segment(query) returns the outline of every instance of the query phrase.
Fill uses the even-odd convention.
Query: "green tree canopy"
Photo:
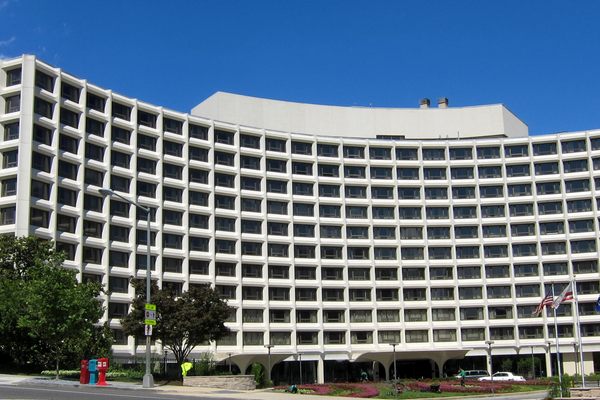
[[[101,303],[97,298],[103,291],[99,283],[79,283],[76,278],[77,272],[63,267],[64,258],[62,253],[56,251],[53,242],[31,237],[0,236],[0,350],[8,354],[18,363],[33,362],[41,366],[55,364],[58,370],[60,362],[79,358],[91,348],[101,351],[107,356],[110,348],[107,344],[109,331],[105,328],[97,326],[98,320],[102,317],[104,310]]]
[[[217,340],[230,331],[224,324],[231,312],[231,308],[222,300],[216,292],[207,285],[195,286],[180,296],[176,296],[172,291],[166,289],[160,290],[154,281],[151,288],[152,303],[157,306],[157,324],[153,330],[153,336],[160,340],[165,347],[173,353],[179,365],[187,358],[194,347],[210,341]],[[146,287],[145,280],[131,280],[136,292],[132,310],[121,322],[126,334],[140,337],[144,335],[144,313],[146,298]]]

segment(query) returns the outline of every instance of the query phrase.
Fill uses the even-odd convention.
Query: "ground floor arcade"
[[[286,352],[279,352],[276,347],[259,352],[249,352],[240,354],[216,352],[212,354],[212,360],[221,365],[221,369],[249,373],[253,363],[261,364],[268,371],[270,366],[272,381],[276,384],[340,382],[358,381],[365,372],[371,381],[387,380],[396,378],[428,378],[454,376],[460,368],[498,371],[510,370],[523,375],[528,378],[558,375],[558,359],[555,346],[541,345],[529,346],[496,346],[492,348],[450,349],[410,351],[336,352],[305,351],[300,353]],[[600,349],[594,345],[584,352],[582,364],[577,346],[561,346],[560,363],[562,373],[572,375],[581,373],[582,365],[586,375],[600,371]],[[114,355],[123,362],[131,363],[132,359],[126,355]],[[166,352],[164,362],[173,361]],[[522,360],[530,360],[525,368]],[[141,346],[139,356],[143,355]]]

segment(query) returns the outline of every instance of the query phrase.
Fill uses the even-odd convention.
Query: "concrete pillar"
[[[382,365],[384,366],[386,381],[389,381],[390,379],[390,364],[388,363],[383,363]]]
[[[430,359],[431,375],[432,378],[438,378],[439,376],[440,375],[436,374],[436,366],[437,362],[434,360]],[[441,374],[441,367],[438,368],[440,372]]]
[[[377,361],[373,361],[372,363],[372,367],[371,367],[373,372],[372,376],[374,381],[379,381],[379,364]]]
[[[326,382],[325,381],[324,370],[325,369],[324,364],[324,360],[322,355],[320,355],[318,360],[317,361],[317,383],[321,384]]]
[[[34,56],[25,56],[23,61],[21,81],[22,81],[19,135],[18,158],[18,170],[31,172],[32,164],[31,157],[33,146],[32,140],[33,132],[33,122],[35,75],[36,65]],[[17,191],[15,236],[25,236],[29,235],[29,206],[31,195],[29,175],[24,173],[17,180]],[[56,157],[52,164],[52,173],[55,174],[58,167],[58,160]],[[53,133],[53,143],[58,144],[58,131]],[[52,192],[55,196],[57,192],[56,184]],[[52,217],[49,226],[51,227],[55,226]],[[59,105],[55,104],[55,114]]]
[[[547,377],[551,377],[552,375],[552,369],[551,356],[551,352],[547,349],[546,348],[545,354],[546,374]]]

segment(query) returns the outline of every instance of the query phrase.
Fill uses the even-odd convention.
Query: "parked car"
[[[489,376],[478,378],[479,381],[513,381],[524,382],[525,378],[522,376],[512,374],[514,373],[508,372],[495,372],[491,377]]]
[[[465,370],[465,379],[477,379],[483,377],[489,377],[489,375],[487,371],[483,370]],[[456,377],[454,378],[460,379],[461,378],[460,374],[458,374],[454,376]]]

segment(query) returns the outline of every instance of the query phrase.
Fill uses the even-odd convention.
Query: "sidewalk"
[[[208,396],[216,398],[231,399],[238,399],[241,397],[248,400],[260,400],[267,399],[274,400],[292,398],[298,398],[299,394],[294,394],[279,392],[274,392],[270,389],[258,389],[250,391],[235,390],[215,388],[205,388],[182,386],[168,385],[156,386],[150,389],[143,388],[141,383],[135,383],[112,381],[108,381],[108,386],[84,385],[75,380],[55,379],[48,377],[38,377],[22,375],[10,375],[0,374],[0,385],[39,385],[58,386],[83,387],[94,390],[102,390],[106,387],[126,390],[147,391],[154,391],[166,394],[203,397]],[[302,400],[323,400],[323,396],[313,395],[301,395]],[[326,396],[327,400],[348,400],[348,397],[342,397]]]
[[[55,379],[46,377],[38,377],[19,375],[8,375],[0,374],[0,385],[38,385],[59,386],[80,387],[100,391],[106,388],[153,392],[164,394],[175,395],[205,397],[228,399],[238,399],[242,397],[246,400],[289,400],[293,399],[302,400],[349,400],[349,397],[311,395],[307,394],[294,394],[282,392],[274,392],[270,389],[258,389],[250,391],[235,390],[216,388],[205,388],[182,386],[168,385],[156,386],[150,389],[143,388],[141,383],[115,382],[109,381],[107,386],[83,385],[74,380]],[[497,399],[527,400],[534,399],[542,399],[546,397],[546,391],[532,392],[505,394],[498,394],[492,397]],[[461,396],[460,399],[486,399],[492,396],[486,395],[475,395],[471,396]],[[419,400],[429,400],[423,398]]]

